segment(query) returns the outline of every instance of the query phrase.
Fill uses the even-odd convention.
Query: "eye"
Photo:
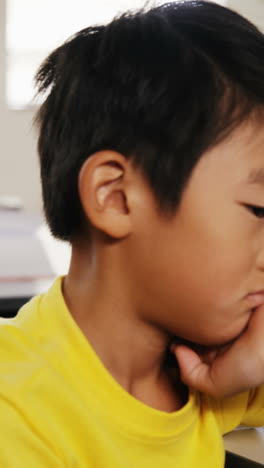
[[[264,218],[264,207],[257,206],[251,205],[246,205],[246,207],[255,217],[260,218]]]

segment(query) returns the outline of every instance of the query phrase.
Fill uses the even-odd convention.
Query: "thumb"
[[[174,349],[175,354],[180,368],[181,378],[184,383],[189,386],[199,391],[204,392],[210,394],[215,394],[216,390],[215,386],[210,374],[210,364],[203,361],[201,357],[192,349],[186,346],[182,345],[177,345]]]

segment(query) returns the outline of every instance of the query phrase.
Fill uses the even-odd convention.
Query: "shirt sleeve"
[[[264,385],[251,391],[242,393],[229,397],[221,399],[216,399],[209,397],[205,397],[208,407],[210,407],[214,414],[219,426],[221,433],[225,434],[233,430],[240,425],[243,425],[253,427],[257,427],[264,426]]]
[[[264,384],[258,388],[249,392],[247,407],[240,424],[253,427],[264,426]]]
[[[30,424],[16,408],[11,403],[0,396],[0,425],[1,429],[0,446],[0,467],[16,468],[18,467],[25,468],[33,467],[44,468],[61,468],[66,466],[54,451],[54,450]]]

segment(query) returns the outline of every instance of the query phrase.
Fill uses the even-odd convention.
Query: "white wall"
[[[25,205],[26,211],[34,213],[41,213],[41,193],[35,143],[36,139],[32,127],[33,111],[28,110],[22,111],[14,111],[7,109],[5,102],[5,0],[0,0],[0,195],[18,195],[22,197]]]
[[[33,213],[40,213],[42,204],[41,201],[41,192],[39,178],[39,173],[34,132],[32,128],[32,121],[34,114],[32,110],[18,111],[7,110],[5,103],[5,0],[0,0],[0,124],[0,196],[5,194],[10,195],[18,195],[22,197],[25,205],[26,211]],[[233,8],[241,12],[259,25],[264,25],[264,0],[230,0],[226,3]]]
[[[262,0],[228,0],[228,6],[229,6],[239,12],[246,17],[263,30],[264,30],[264,1]]]

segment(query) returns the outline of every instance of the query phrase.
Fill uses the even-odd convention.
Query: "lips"
[[[253,307],[259,307],[262,305],[264,305],[264,290],[260,291],[259,291],[252,293],[248,294],[246,297],[246,298],[249,302],[252,308]]]

